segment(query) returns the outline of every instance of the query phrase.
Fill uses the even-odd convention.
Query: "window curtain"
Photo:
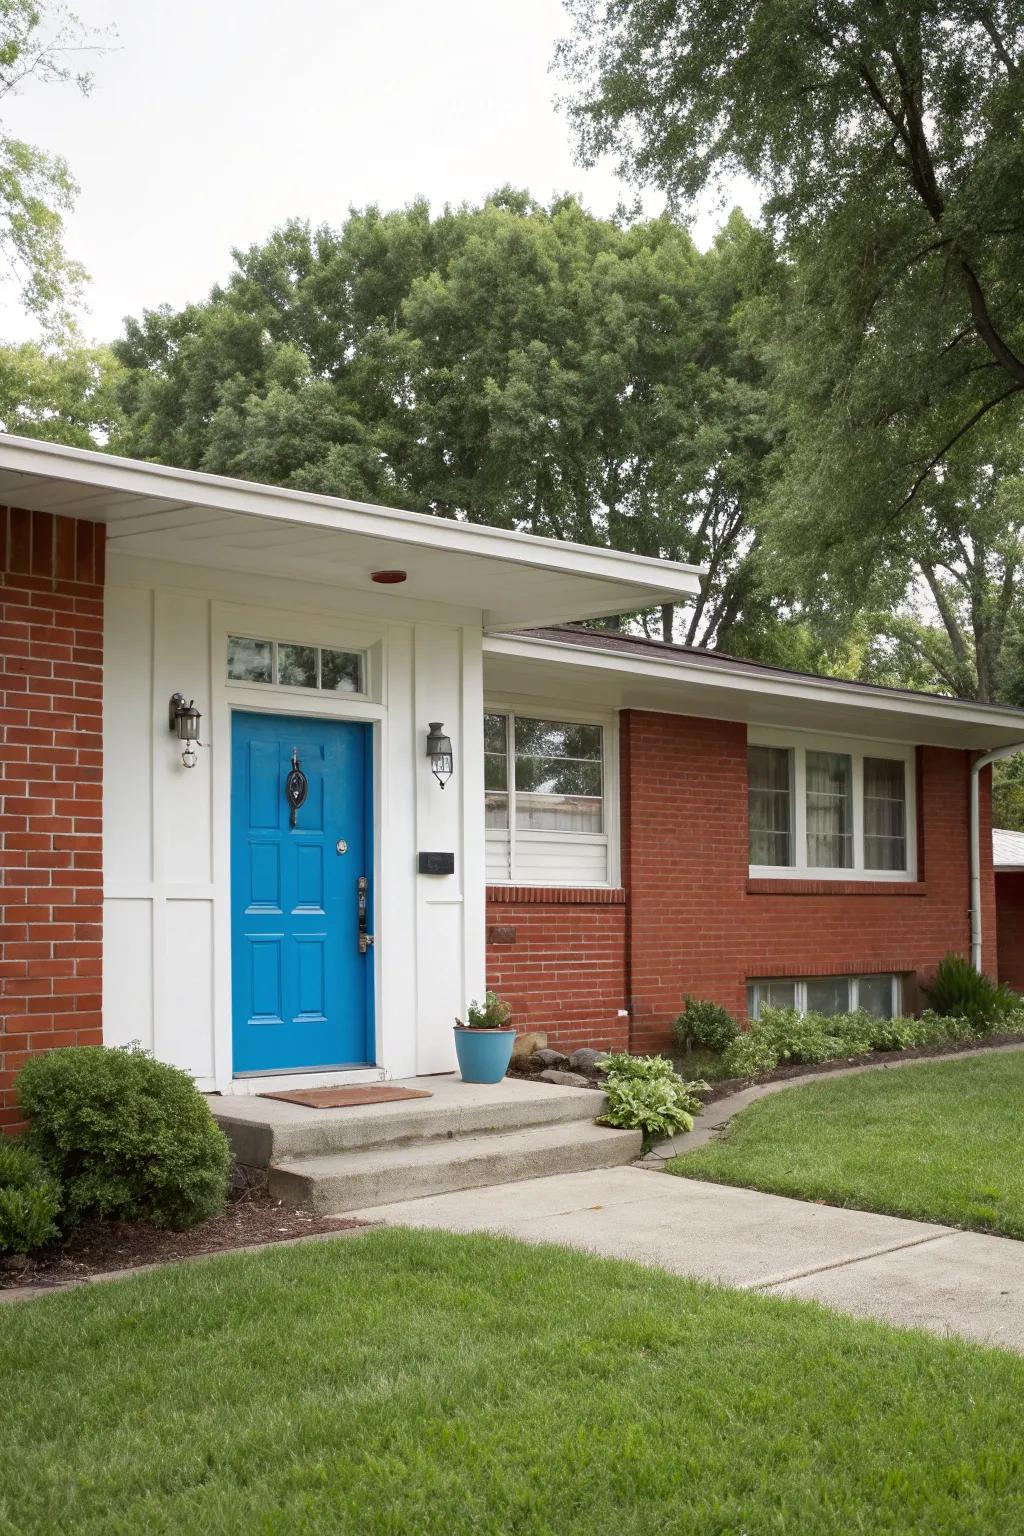
[[[807,750],[806,756],[806,807],[807,861],[810,868],[852,868],[853,861],[852,758],[847,754]]]
[[[875,870],[904,870],[906,866],[906,805],[905,764],[901,761],[864,757],[864,838],[865,868]]]
[[[792,755],[789,749],[751,745],[748,749],[748,793],[749,863],[755,866],[788,866],[794,863],[792,829]]]

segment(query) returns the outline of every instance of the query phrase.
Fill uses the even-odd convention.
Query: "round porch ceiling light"
[[[371,572],[371,580],[377,584],[388,585],[400,584],[406,581],[407,577],[406,571],[398,569],[391,569]]]

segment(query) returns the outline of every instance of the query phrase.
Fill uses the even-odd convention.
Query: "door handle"
[[[367,905],[368,877],[361,875],[357,879],[358,947],[360,955],[365,955],[374,942],[374,935],[367,931]]]

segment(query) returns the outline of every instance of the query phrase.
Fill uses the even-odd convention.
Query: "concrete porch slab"
[[[606,1097],[594,1089],[565,1087],[508,1077],[495,1084],[465,1083],[458,1074],[397,1079],[392,1086],[428,1090],[430,1098],[331,1109],[311,1108],[261,1096],[206,1095],[212,1114],[229,1136],[238,1161],[261,1168],[281,1159],[321,1155],[405,1141],[514,1130],[518,1128],[576,1120],[594,1120],[603,1112]]]

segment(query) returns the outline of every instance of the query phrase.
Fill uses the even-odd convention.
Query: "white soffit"
[[[740,662],[686,660],[685,653],[639,655],[518,636],[488,636],[484,643],[484,680],[487,697],[523,697],[575,707],[633,708],[871,739],[982,750],[1024,741],[1024,712],[934,696],[892,692],[832,679],[748,669]]]
[[[388,589],[371,584],[370,572],[391,568],[406,570],[408,580],[392,590],[409,599],[481,611],[485,629],[504,629],[615,614],[691,598],[699,589],[700,567],[573,544],[364,503],[297,492],[0,434],[0,504],[106,523],[109,551],[201,566],[316,581],[385,595]]]

